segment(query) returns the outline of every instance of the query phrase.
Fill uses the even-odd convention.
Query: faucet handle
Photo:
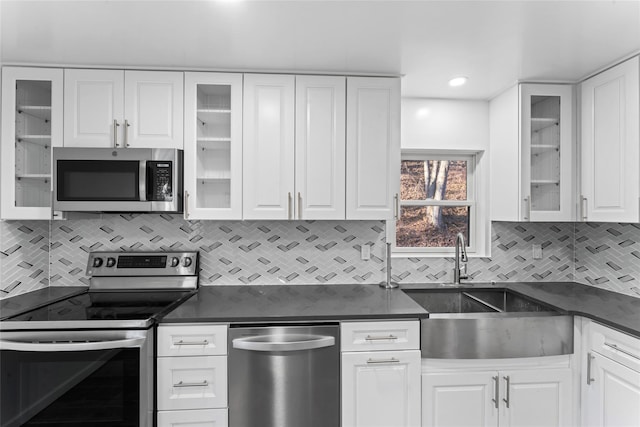
[[[467,269],[468,265],[467,263],[463,263],[460,269],[460,279],[468,279],[468,273]]]

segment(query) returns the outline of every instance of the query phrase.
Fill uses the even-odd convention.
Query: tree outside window
[[[474,156],[432,156],[403,155],[401,166],[400,215],[396,223],[395,247],[397,251],[428,252],[440,251],[454,246],[457,233],[462,232],[469,247],[473,245],[474,227],[471,227],[475,204],[474,199],[473,174]]]

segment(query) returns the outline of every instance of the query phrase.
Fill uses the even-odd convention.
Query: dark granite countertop
[[[0,320],[52,303],[73,295],[79,294],[87,290],[86,286],[67,286],[63,287],[48,287],[8,298],[0,300]]]
[[[498,282],[494,284],[486,283],[471,284],[473,289],[486,288],[506,288],[547,304],[566,313],[585,317],[640,338],[640,298],[630,296],[574,282],[518,282],[514,283]],[[441,287],[437,284],[410,284],[400,286],[404,289],[431,289]]]
[[[161,322],[171,323],[180,322],[257,322],[370,319],[423,318],[429,316],[426,311],[400,290],[387,290],[375,285],[356,285],[216,285],[200,287],[199,292],[163,318]]]
[[[357,285],[220,285],[202,286],[198,293],[164,317],[161,321],[169,323],[192,322],[257,322],[365,319],[428,318],[428,313],[404,293],[401,289],[428,289],[439,288],[439,284],[403,284],[400,289],[386,290],[375,285]],[[474,289],[482,288],[509,289],[554,307],[563,312],[588,318],[640,338],[640,298],[625,295],[573,282],[549,282],[499,283],[472,283]],[[0,300],[0,320],[17,314],[85,291],[87,287],[50,287]]]

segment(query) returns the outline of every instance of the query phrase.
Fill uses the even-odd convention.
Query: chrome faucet
[[[453,284],[459,285],[461,279],[468,279],[467,270],[467,265],[468,259],[466,251],[466,246],[464,236],[461,232],[456,235],[455,246],[455,258],[454,273],[454,277]],[[461,262],[465,264],[463,266],[464,274],[461,273]]]

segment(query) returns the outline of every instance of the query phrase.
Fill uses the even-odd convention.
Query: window
[[[476,193],[474,175],[476,160],[476,155],[431,154],[424,153],[403,153],[401,164],[401,184],[399,200],[399,216],[395,226],[395,252],[411,254],[440,254],[453,251],[456,236],[460,231],[464,236],[469,252],[474,252],[476,245],[477,230]]]

